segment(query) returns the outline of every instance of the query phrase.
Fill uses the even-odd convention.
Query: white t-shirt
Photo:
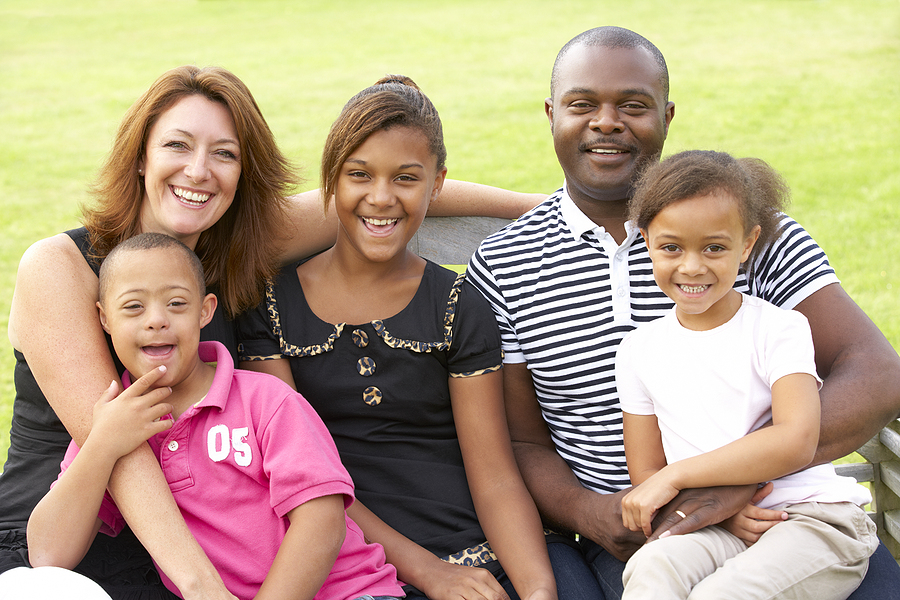
[[[781,309],[759,298],[742,295],[742,306],[730,321],[712,330],[695,331],[684,328],[678,321],[674,309],[661,319],[642,325],[625,337],[619,348],[616,360],[616,381],[623,411],[633,414],[657,416],[667,462],[671,463],[716,449],[750,433],[771,419],[771,386],[784,375],[806,373],[816,377],[812,337],[806,318],[799,312]],[[837,476],[832,465],[826,463],[774,480],[775,489],[759,506],[769,508],[808,501],[831,502],[847,501],[862,505],[871,501],[870,493],[851,478]]]

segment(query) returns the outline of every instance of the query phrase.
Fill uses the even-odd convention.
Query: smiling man
[[[505,397],[511,434],[520,470],[546,522],[557,529],[581,534],[581,546],[549,543],[561,598],[619,598],[623,563],[647,538],[623,528],[620,501],[629,483],[622,441],[622,420],[614,374],[614,358],[622,337],[640,324],[660,317],[673,306],[654,281],[645,241],[625,217],[633,181],[642,166],[659,158],[675,110],[668,98],[668,73],[664,57],[652,43],[630,30],[603,26],[580,34],[561,49],[553,69],[550,98],[544,101],[557,156],[566,178],[564,187],[514,223],[486,240],[468,265],[469,280],[485,294],[494,309],[503,336]],[[813,334],[819,375],[826,381],[822,393],[822,429],[815,463],[830,461],[857,449],[900,411],[900,359],[882,334],[843,290],[823,251],[800,225],[785,216],[781,236],[762,251],[748,274],[740,273],[735,289],[807,315]],[[667,529],[681,534],[720,521],[741,510],[751,498],[753,488],[685,490],[663,510],[651,539]],[[883,545],[871,561],[868,577],[851,598],[890,598],[899,593],[900,571]],[[781,512],[756,509],[740,522],[749,542],[779,521]]]

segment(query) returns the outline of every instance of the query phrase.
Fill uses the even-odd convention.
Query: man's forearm
[[[614,494],[600,494],[584,487],[556,451],[540,444],[513,442],[513,448],[524,480],[546,525],[560,532],[577,533],[592,540],[621,560],[625,560],[645,542],[644,536],[626,529],[623,524],[621,514],[621,502],[622,492]]]

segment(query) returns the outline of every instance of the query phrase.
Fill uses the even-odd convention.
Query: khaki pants
[[[868,566],[868,558],[879,545],[875,526],[862,509],[850,503],[823,503],[809,502],[786,507],[789,519],[765,532],[756,544],[748,548],[743,542],[720,527],[712,526],[690,534],[669,537],[646,544],[628,561],[623,576],[625,590],[622,600],[705,599],[716,600],[779,599],[842,600],[848,597],[862,581]]]

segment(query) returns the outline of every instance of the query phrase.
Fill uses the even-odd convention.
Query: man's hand
[[[741,486],[726,486],[683,490],[668,504],[660,510],[655,523],[656,527],[648,539],[650,541],[663,537],[693,532],[706,526],[719,523],[736,514],[749,503],[757,490],[756,484]]]
[[[619,560],[624,562],[646,542],[646,536],[639,532],[630,531],[623,525],[622,510],[622,500],[634,487],[612,494],[602,494],[584,489],[584,497],[580,503],[581,508],[588,512],[586,516],[590,519],[582,519],[579,533],[597,543]]]

